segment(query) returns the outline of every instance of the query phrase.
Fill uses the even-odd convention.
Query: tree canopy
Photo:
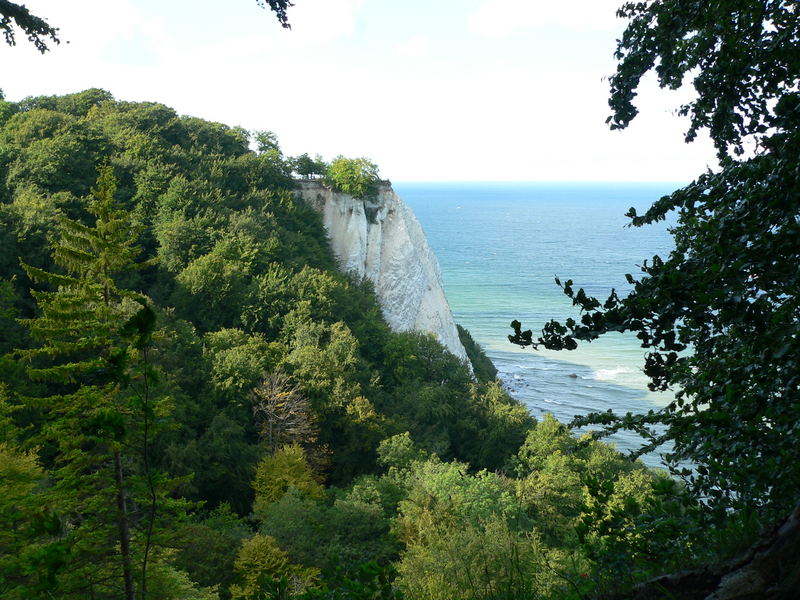
[[[374,197],[377,193],[377,184],[380,180],[377,165],[368,159],[363,157],[354,159],[338,156],[329,165],[326,176],[326,182],[334,189],[360,199]]]
[[[732,506],[786,510],[800,498],[800,452],[797,424],[800,420],[800,287],[800,172],[797,165],[800,154],[800,25],[795,2],[750,0],[712,3],[677,2],[625,3],[618,14],[631,20],[617,48],[618,68],[611,80],[611,127],[624,128],[636,115],[633,99],[642,75],[654,68],[662,87],[678,88],[690,76],[698,96],[679,110],[692,118],[687,141],[706,128],[720,153],[721,170],[700,175],[692,184],[658,200],[644,215],[628,212],[633,227],[656,222],[676,212],[675,248],[667,258],[655,256],[643,263],[641,276],[626,275],[634,290],[624,298],[613,291],[605,302],[589,296],[569,279],[562,284],[565,293],[582,312],[581,319],[547,323],[537,341],[515,321],[512,343],[567,350],[610,331],[632,331],[648,351],[644,366],[652,390],[673,390],[676,399],[663,409],[636,415],[595,414],[576,419],[575,425],[604,424],[608,433],[625,427],[643,435],[645,452],[671,440],[675,447],[666,459],[705,503],[720,508]],[[696,465],[693,471],[678,465],[687,462]]]
[[[505,393],[477,344],[470,355],[484,366],[477,382],[466,365],[427,334],[390,332],[370,285],[337,271],[320,214],[295,194],[294,160],[283,155],[275,136],[182,116],[163,104],[116,101],[107,91],[93,89],[65,96],[40,96],[3,104],[0,133],[0,596],[11,600],[50,595],[62,598],[222,598],[261,595],[287,578],[297,598],[399,598],[395,565],[405,544],[391,528],[406,489],[425,486],[382,477],[387,468],[378,462],[381,442],[399,435],[416,449],[405,454],[460,466],[420,469],[421,479],[464,470],[505,469],[536,422],[524,407]],[[509,501],[475,484],[463,493],[492,504]],[[480,481],[511,494],[516,484],[509,477],[484,475]],[[469,534],[477,560],[489,560],[479,549],[484,529],[476,524]],[[525,549],[532,524],[512,532]],[[495,522],[498,545],[510,531],[503,523]],[[564,547],[572,542],[559,533],[552,544]]]
[[[0,498],[0,597],[18,600],[41,596],[65,598],[276,598],[357,600],[531,598],[578,600],[611,597],[656,574],[729,557],[750,543],[757,525],[751,507],[770,515],[796,502],[799,492],[800,355],[798,157],[797,29],[794,2],[627,3],[620,12],[632,22],[619,47],[620,66],[612,84],[613,127],[624,127],[636,113],[631,101],[642,73],[672,62],[671,77],[716,72],[710,79],[695,78],[699,98],[685,109],[716,141],[723,166],[630,218],[639,227],[677,211],[676,250],[646,262],[629,296],[599,301],[565,281],[564,292],[584,311],[580,319],[548,324],[537,341],[516,322],[516,343],[566,349],[610,331],[633,331],[648,350],[645,368],[654,389],[674,389],[677,398],[667,408],[642,415],[593,414],[580,421],[639,431],[648,449],[673,440],[672,466],[694,492],[588,436],[578,440],[550,415],[538,421],[505,392],[477,343],[468,348],[476,376],[428,334],[390,332],[370,285],[337,272],[320,215],[295,194],[297,163],[282,154],[276,136],[182,116],[162,104],[118,101],[102,90],[0,103]],[[370,198],[378,181],[378,167],[366,159],[337,159],[327,181],[355,197]],[[788,576],[771,591],[794,598],[797,552],[784,555]],[[767,102],[735,96],[747,80],[766,91]],[[724,91],[735,106],[719,103],[713,85]],[[706,506],[716,507],[727,518],[710,521]]]
[[[789,0],[728,0],[700,4],[685,0],[674,2],[658,0],[652,2],[626,2],[618,11],[618,16],[630,20],[614,54],[618,62],[616,73],[611,77],[611,94],[609,102],[613,114],[607,119],[612,128],[625,128],[638,113],[633,103],[641,78],[653,69],[662,88],[678,89],[690,79],[697,96],[679,108],[679,114],[689,116],[691,125],[686,134],[687,141],[692,141],[701,129],[707,130],[722,156],[732,149],[734,155],[742,155],[747,137],[758,143],[774,136],[776,128],[783,129],[789,124],[777,117],[796,105],[800,70],[798,47],[800,43],[800,19],[796,2]]]

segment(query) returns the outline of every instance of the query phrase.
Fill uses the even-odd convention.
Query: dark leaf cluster
[[[800,38],[796,2],[758,0],[743,2],[627,2],[618,13],[631,20],[617,50],[618,68],[611,82],[612,129],[625,127],[637,113],[632,101],[642,76],[654,68],[663,87],[679,88],[690,75],[698,97],[680,109],[692,118],[687,140],[707,128],[720,153],[721,169],[701,175],[695,182],[655,202],[642,216],[632,209],[627,213],[633,226],[644,226],[675,214],[675,249],[665,258],[654,256],[642,263],[640,276],[625,275],[633,291],[622,298],[614,290],[604,302],[565,282],[562,290],[582,312],[580,318],[546,324],[537,340],[515,320],[511,342],[524,346],[569,349],[609,332],[631,332],[647,351],[643,368],[653,390],[673,392],[675,399],[664,408],[639,415],[603,413],[577,418],[574,425],[603,424],[607,434],[624,427],[643,436],[645,452],[670,441],[675,445],[667,458],[673,471],[687,480],[691,490],[708,504],[722,508],[731,506],[788,510],[800,495],[800,460],[797,424],[800,420],[800,216],[800,94]],[[742,155],[748,137],[759,143],[747,158],[733,159],[726,152]]]
[[[693,140],[701,130],[708,130],[721,156],[731,150],[738,156],[744,152],[744,140],[751,138],[758,142],[772,134],[781,125],[775,121],[775,105],[788,94],[796,93],[800,69],[798,46],[800,42],[800,14],[794,0],[726,0],[710,2],[656,0],[652,2],[626,2],[618,11],[618,16],[630,20],[614,55],[618,61],[617,71],[612,77],[609,104],[613,112],[608,121],[613,129],[626,127],[639,112],[634,103],[637,87],[645,74],[654,69],[661,87],[678,90],[690,78],[697,97],[678,108],[679,114],[690,116],[690,127],[686,134],[687,141]]]
[[[0,0],[0,29],[4,36],[6,43],[12,46],[16,45],[15,27],[19,27],[39,52],[44,53],[49,50],[48,46],[49,40],[56,44],[60,43],[58,36],[58,29],[51,26],[43,19],[34,15],[23,5],[5,0]]]

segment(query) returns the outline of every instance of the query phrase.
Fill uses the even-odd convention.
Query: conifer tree
[[[53,482],[48,495],[64,521],[61,544],[66,540],[69,552],[52,567],[61,569],[53,579],[60,597],[78,596],[135,598],[133,532],[135,521],[132,509],[131,470],[137,462],[147,463],[148,428],[154,411],[148,393],[134,394],[130,389],[136,370],[145,387],[149,387],[150,369],[133,369],[154,327],[155,316],[144,295],[118,288],[117,279],[124,272],[139,267],[134,261],[140,252],[127,212],[115,205],[116,182],[111,167],[102,167],[86,210],[97,220],[92,227],[67,218],[61,219],[61,239],[54,244],[53,260],[63,273],[48,272],[22,263],[31,280],[51,285],[54,291],[32,291],[41,315],[24,321],[41,346],[18,352],[29,364],[29,378],[49,384],[49,396],[28,401],[46,417],[38,442],[55,454],[51,475]],[[143,526],[150,533],[156,495],[153,490],[149,523]],[[144,446],[136,446],[144,427]],[[142,597],[146,592],[146,577],[142,574]]]

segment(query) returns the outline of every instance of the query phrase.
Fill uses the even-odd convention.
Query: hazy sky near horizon
[[[286,154],[368,156],[380,165],[382,175],[396,181],[689,181],[716,163],[711,143],[704,138],[687,145],[682,141],[687,122],[672,112],[687,95],[659,89],[651,79],[643,86],[637,102],[642,112],[627,130],[611,132],[606,127],[608,83],[605,78],[613,72],[615,43],[625,24],[614,16],[619,0],[572,0],[568,3],[532,0],[297,0],[289,12],[292,31],[282,29],[270,12],[258,8],[254,0],[208,3],[186,0],[26,0],[27,8],[60,28],[63,43],[42,56],[19,34],[16,48],[0,43],[0,85],[8,99],[74,92],[94,86],[106,89],[122,100],[163,102],[181,113],[257,130],[274,130]]]

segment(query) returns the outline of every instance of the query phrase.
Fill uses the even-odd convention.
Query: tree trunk
[[[123,474],[121,456],[119,451],[114,451],[114,461],[115,477],[117,489],[118,525],[122,562],[125,593],[125,600],[135,600],[135,596],[131,557],[130,544],[130,534],[125,495],[124,478]]]
[[[615,600],[660,600],[664,598],[679,598],[683,600],[796,600],[800,595],[800,503],[792,513],[742,555],[730,561],[697,569],[659,577],[638,586],[629,594],[614,596]]]

